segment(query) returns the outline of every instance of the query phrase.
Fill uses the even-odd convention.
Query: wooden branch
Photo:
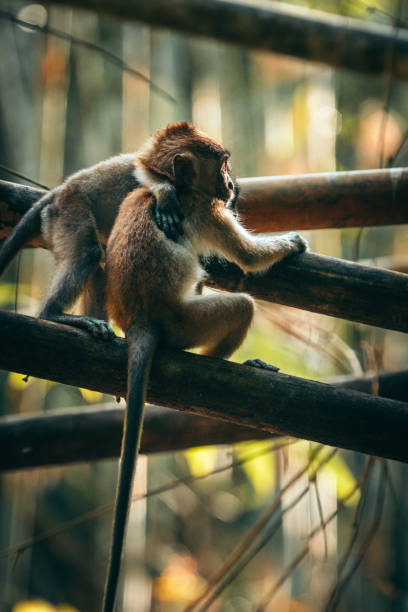
[[[0,471],[22,469],[51,465],[56,465],[118,457],[120,453],[124,414],[124,407],[113,404],[104,406],[75,408],[68,410],[50,410],[45,413],[16,415],[0,418]],[[177,451],[197,446],[234,443],[245,440],[257,440],[272,437],[269,433],[197,416],[160,407],[148,405],[146,411],[141,452],[147,454],[162,452]],[[377,380],[372,376],[358,378],[348,377],[333,379],[332,384],[368,393],[372,393],[373,383],[378,383],[378,395],[392,399],[408,402],[408,371],[390,373],[382,373]]]
[[[305,253],[287,259],[275,265],[263,274],[245,275],[236,265],[225,262],[221,264],[212,258],[206,268],[210,276],[207,282],[210,286],[231,291],[245,291],[257,298],[340,318],[390,329],[408,332],[408,275],[347,262],[342,260],[310,253]]]
[[[51,410],[44,413],[13,416],[0,418],[0,471],[96,460],[116,457],[120,454],[124,415],[124,406],[111,405],[101,408],[100,406],[66,410]],[[176,451],[203,445],[230,444],[246,440],[264,439],[272,436],[268,433],[217,421],[161,407],[148,405],[146,410],[141,450],[143,454]]]
[[[246,226],[257,232],[333,228],[338,227],[373,226],[408,223],[408,169],[404,168],[391,169],[250,178],[238,179],[242,196],[237,203],[238,211]],[[40,189],[0,180],[0,239],[6,237],[20,218],[45,191]],[[39,238],[33,246],[44,246]]]
[[[173,350],[162,350],[155,356],[147,395],[150,402],[277,434],[294,436],[408,462],[408,449],[405,432],[408,425],[408,404],[353,391],[278,373],[273,373],[224,361]],[[111,342],[93,339],[84,332],[59,325],[0,311],[0,332],[2,340],[0,355],[0,368],[88,388],[114,395],[123,395],[126,387],[126,342],[118,338]]]
[[[408,276],[371,267],[351,263],[338,259],[310,254],[304,254],[284,261],[270,269],[267,273],[247,276],[236,266],[226,263],[222,267],[211,261],[207,269],[210,274],[208,285],[232,291],[246,291],[258,298],[319,313],[399,331],[408,331]],[[25,195],[19,198],[19,186],[10,187],[8,182],[5,186],[7,195],[2,196],[4,184],[0,182],[0,200],[8,198],[13,211],[17,206],[12,203],[17,202],[21,210]],[[30,207],[32,194],[36,191],[30,188],[28,200]],[[396,193],[402,194],[407,187],[400,191],[395,181]],[[400,199],[399,208],[408,209]],[[392,180],[387,179],[391,190]],[[274,213],[266,213],[274,219]],[[280,202],[283,208],[284,196]],[[354,185],[357,190],[358,181]],[[289,222],[290,216],[285,220]]]
[[[194,35],[209,37],[247,47],[275,52],[329,65],[381,75],[389,66],[391,49],[393,48],[393,76],[404,80],[408,79],[408,35],[404,29],[399,29],[397,38],[392,27],[370,23],[270,1],[262,4],[224,0],[156,0],[145,2],[131,2],[124,0],[51,0],[55,4],[62,4],[105,13],[117,18],[142,21],[154,26],[174,29]]]
[[[239,180],[242,196],[238,204],[238,210],[246,226],[258,232],[279,231],[294,229],[321,229],[328,228],[374,226],[408,223],[408,208],[406,204],[408,197],[408,169],[397,168],[393,169],[324,173],[270,177],[246,178]]]

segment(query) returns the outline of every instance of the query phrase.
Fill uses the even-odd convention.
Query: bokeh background
[[[0,0],[0,163],[52,188],[72,172],[120,152],[135,151],[155,129],[175,120],[189,120],[230,148],[235,172],[241,177],[352,170],[405,165],[407,160],[408,90],[388,74],[376,78],[269,53],[261,53],[133,23],[123,23],[90,13],[17,1]],[[350,574],[335,608],[342,611],[403,611],[408,610],[407,467],[395,462],[369,462],[362,454],[326,449],[279,499],[274,535],[210,606],[211,611],[245,612],[257,609],[304,612],[324,609],[338,577],[338,564],[346,553],[343,575]],[[141,459],[134,489],[143,499],[133,503],[123,575],[124,589],[120,609],[126,612],[179,612],[205,587],[207,580],[279,496],[284,484],[306,465],[317,446],[301,441],[272,452],[269,440],[149,456]],[[2,474],[0,489],[0,610],[7,612],[95,612],[99,609],[107,559],[111,517],[109,512],[31,544],[16,554],[6,550],[113,500],[117,460]],[[408,363],[408,346],[405,335],[260,302],[253,329],[234,361],[256,356],[279,366],[283,372],[318,380],[334,376],[403,369]],[[408,228],[391,227],[304,232],[314,252],[403,271],[408,270]],[[109,396],[31,378],[24,383],[20,374],[0,372],[0,413],[5,415],[112,402]],[[26,250],[0,279],[0,307],[35,315],[50,283],[54,264],[48,251]],[[394,24],[396,11],[401,10],[400,28],[408,28],[408,5],[394,0],[323,0],[292,3],[383,24]],[[71,39],[35,31],[12,22],[6,12],[37,25],[47,25],[71,35]],[[111,62],[100,50],[79,45],[77,39],[95,44],[123,60],[152,83]],[[198,477],[160,494],[142,495],[187,475]],[[331,522],[311,539],[309,534],[334,512]],[[210,471],[234,461],[239,464],[213,476]],[[0,171],[0,179],[15,180],[7,171]],[[288,512],[281,510],[301,496]],[[296,567],[290,566],[307,547]]]

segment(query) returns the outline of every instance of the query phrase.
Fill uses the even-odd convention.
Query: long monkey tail
[[[0,276],[8,264],[17,253],[27,242],[41,233],[41,218],[40,213],[47,205],[51,203],[54,197],[54,192],[49,192],[40,198],[24,215],[16,226],[11,234],[4,242],[0,250]]]
[[[128,378],[127,405],[122,442],[122,447],[114,515],[110,562],[105,587],[103,606],[103,612],[113,612],[119,576],[129,508],[132,482],[137,460],[142,430],[146,389],[154,352],[158,343],[159,333],[153,328],[141,328],[133,325],[127,332],[128,348]]]

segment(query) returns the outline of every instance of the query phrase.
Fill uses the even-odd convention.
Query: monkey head
[[[191,189],[200,191],[225,202],[228,207],[234,209],[238,194],[238,187],[236,181],[231,172],[229,163],[230,153],[218,142],[187,122],[183,121],[171,124],[155,133],[145,146],[138,156],[136,166],[141,166],[148,170],[164,177],[173,182],[178,190],[183,191]]]
[[[172,169],[173,179],[177,188],[181,190],[196,190],[206,194],[213,198],[224,201],[229,206],[235,202],[238,194],[238,188],[231,174],[229,166],[229,152],[221,155],[199,151],[183,151],[185,152],[175,154],[173,158]]]

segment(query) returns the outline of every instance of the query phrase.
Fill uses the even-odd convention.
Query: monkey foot
[[[260,359],[250,359],[243,362],[243,365],[245,365],[275,372],[278,372],[280,368],[271,364],[268,363]]]
[[[63,314],[51,314],[43,312],[39,316],[39,317],[47,320],[83,329],[91,333],[95,337],[99,337],[108,340],[115,338],[115,334],[106,321],[86,316],[69,315]]]
[[[81,322],[78,322],[78,327],[82,327],[90,332],[95,337],[100,337],[106,340],[114,339],[115,334],[107,322],[103,320],[90,317],[80,317]]]

